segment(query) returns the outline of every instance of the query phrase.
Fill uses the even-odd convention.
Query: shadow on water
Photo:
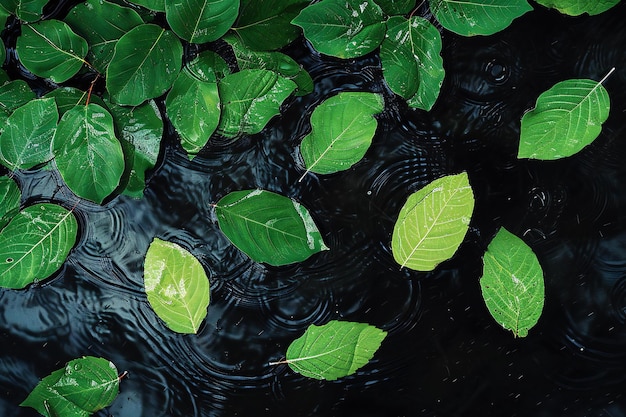
[[[0,416],[33,416],[33,410],[16,407],[39,380],[69,360],[84,355],[104,356],[129,373],[114,404],[95,416],[373,416],[625,416],[626,410],[626,229],[624,180],[626,176],[626,131],[624,127],[626,68],[626,4],[594,18],[570,18],[539,9],[515,21],[509,29],[492,37],[460,38],[446,32],[443,36],[446,77],[440,98],[431,113],[411,110],[383,86],[379,59],[374,55],[345,62],[318,55],[300,39],[286,50],[309,70],[317,86],[313,94],[289,101],[282,114],[260,134],[231,141],[215,140],[191,162],[170,136],[142,200],[118,197],[103,207],[81,201],[76,207],[81,238],[63,268],[51,279],[22,291],[0,290]],[[309,208],[330,249],[296,265],[278,268],[249,261],[220,232],[210,205],[231,191],[260,187],[294,198]],[[408,195],[439,176],[467,169],[478,201],[468,237],[455,257],[429,274],[401,271],[389,251],[394,220]],[[559,162],[516,160],[520,116],[534,105],[537,96],[560,80],[577,77],[600,79],[613,66],[618,70],[606,83],[612,102],[611,115],[600,137],[578,155]],[[525,340],[515,339],[493,322],[483,304],[478,283],[482,252],[499,226],[506,226],[533,247],[546,273],[546,304],[541,321]],[[298,143],[309,130],[308,119],[314,107],[329,96],[345,90],[381,92],[386,98],[387,111],[379,117],[377,136],[364,159],[347,172],[325,176],[306,174],[298,155]],[[147,248],[154,236],[178,242],[200,259],[211,279],[211,306],[198,335],[178,335],[168,330],[152,311],[143,292],[142,265]],[[374,359],[356,374],[335,382],[318,382],[293,373],[286,365],[270,366],[311,323],[321,324],[333,319],[366,321],[390,332]],[[70,207],[77,203],[54,172],[42,170],[16,174],[28,204],[52,199]]]

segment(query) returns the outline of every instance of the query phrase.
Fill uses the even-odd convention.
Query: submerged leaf
[[[556,9],[561,13],[573,16],[578,16],[584,13],[591,15],[596,15],[605,12],[620,2],[620,0],[536,0],[538,4],[542,5],[546,7]]]
[[[207,315],[207,309],[210,300],[209,281],[204,268],[194,256],[178,244],[155,238],[150,245],[146,255],[144,266],[144,285],[148,300],[155,313],[160,317],[171,330],[180,333],[197,333],[201,323]]]
[[[420,271],[431,271],[440,263],[451,258],[457,250],[467,233],[474,206],[474,197],[466,172],[454,175],[445,176],[434,181],[410,196],[402,208],[394,227],[392,238],[392,250],[394,258],[401,266]]]
[[[525,337],[530,329],[536,324],[542,312],[544,301],[544,287],[543,272],[535,254],[521,239],[502,228],[489,245],[484,257],[484,269],[480,283],[484,300],[493,318],[504,328],[512,331],[516,337]]]
[[[238,15],[240,0],[166,0],[165,5],[166,19],[173,31],[180,37],[191,43],[203,43],[215,41],[225,34],[235,21]]]

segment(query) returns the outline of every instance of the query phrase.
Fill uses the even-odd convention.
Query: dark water
[[[446,79],[438,103],[430,113],[409,109],[382,85],[379,59],[374,55],[346,62],[317,55],[301,39],[286,51],[309,69],[317,87],[313,94],[289,101],[283,113],[263,133],[235,141],[215,140],[190,163],[172,136],[167,139],[142,201],[119,196],[103,207],[81,201],[76,208],[81,236],[65,265],[53,278],[22,291],[0,290],[0,416],[32,417],[37,413],[17,406],[40,379],[73,358],[85,355],[104,356],[129,373],[113,406],[96,414],[100,417],[217,416],[573,416],[626,416],[626,28],[626,4],[597,17],[570,18],[540,9],[528,14],[496,36],[466,39],[443,33]],[[278,268],[254,263],[235,249],[219,231],[210,204],[233,190],[261,187],[299,200],[310,210],[330,249],[300,264]],[[390,252],[390,236],[396,216],[408,195],[439,176],[467,170],[478,201],[469,234],[457,255],[430,274],[400,271]],[[575,157],[551,162],[516,160],[520,116],[534,105],[537,96],[560,80],[577,77],[600,79],[614,66],[617,70],[605,84],[613,105],[600,137]],[[297,149],[313,107],[332,94],[347,90],[384,93],[388,110],[380,117],[378,133],[364,160],[346,172],[327,176],[303,175]],[[500,225],[523,237],[537,254],[546,274],[546,305],[539,323],[525,339],[516,339],[493,322],[482,301],[478,280],[482,269],[481,255]],[[149,242],[156,236],[178,242],[199,258],[211,277],[211,306],[198,335],[178,335],[168,330],[154,315],[142,290],[142,264]],[[321,382],[296,375],[288,367],[267,365],[283,357],[288,345],[312,323],[321,324],[333,319],[369,322],[390,332],[374,359],[354,375],[334,382]],[[72,207],[76,201],[54,172],[43,170],[16,174],[26,204],[52,200]]]

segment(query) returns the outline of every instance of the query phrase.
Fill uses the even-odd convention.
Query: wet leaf
[[[222,57],[213,51],[207,50],[199,53],[197,57],[186,65],[187,70],[195,77],[204,82],[214,82],[219,81],[231,72],[228,65]]]
[[[132,0],[131,2],[146,8],[147,9],[157,12],[165,12],[165,4],[166,0]]]
[[[58,111],[60,116],[63,116],[67,111],[72,109],[78,105],[83,105],[87,104],[88,92],[72,87],[61,87],[50,91],[43,96],[43,98],[53,98],[56,102]],[[106,107],[104,102],[99,96],[92,95],[90,98],[90,102],[101,106]]]
[[[200,325],[206,316],[210,299],[209,280],[203,267],[197,259],[180,245],[155,238],[150,245],[146,255],[144,266],[144,284],[149,303],[155,312],[165,323],[172,330],[179,333],[197,333]]]
[[[74,33],[66,23],[56,20],[46,20],[37,23],[22,26],[22,33],[17,40],[16,50],[21,63],[31,72],[39,77],[48,78],[57,83],[61,83],[69,79],[77,73],[83,65],[88,49],[87,41]]]
[[[119,39],[115,47],[115,51],[107,70],[107,88],[114,101],[121,105],[136,106],[149,99],[159,97],[169,89],[175,80],[181,68],[183,51],[180,41],[173,33],[153,24],[144,24],[134,28]]]
[[[415,8],[416,4],[416,0],[374,0],[381,8],[385,14],[390,16],[399,15],[405,15],[411,12]]]
[[[22,22],[34,22],[38,20],[42,17],[44,7],[48,2],[48,0],[2,0],[2,6],[7,11],[16,15]]]
[[[535,254],[521,239],[502,228],[489,245],[484,257],[484,264],[483,275],[480,281],[483,298],[492,317],[504,328],[512,331],[516,337],[524,337],[528,334],[528,330],[536,324],[542,312],[544,301],[544,287],[543,272]]]
[[[260,190],[246,190],[233,192],[222,198],[215,206],[219,226],[221,230],[235,246],[248,255],[252,260],[278,266],[303,261],[313,254],[328,249],[307,209],[299,203],[288,198],[268,191]]]
[[[165,0],[166,12],[166,18],[172,29],[177,35],[191,43],[203,43],[215,41],[224,35],[232,25],[237,17],[239,9],[239,0]]]
[[[18,211],[20,207],[21,196],[21,192],[14,180],[6,176],[0,176],[0,230],[5,227],[10,220]]]
[[[76,240],[77,232],[77,221],[71,212],[55,204],[44,203],[34,205],[26,208],[14,216],[8,224],[0,233],[0,287],[20,289],[34,282],[46,279],[60,268]]]
[[[460,174],[444,176],[432,182],[410,196],[402,208],[394,227],[392,238],[392,250],[394,258],[401,266],[418,271],[430,271],[436,268],[438,264],[452,257],[462,242],[468,230],[474,206],[474,197],[466,172]]]
[[[537,0],[537,3],[546,7],[556,9],[561,13],[573,16],[578,16],[584,13],[591,15],[596,15],[605,12],[620,2],[620,0]]]
[[[13,80],[15,81],[10,81],[0,86],[0,117],[3,117],[0,121],[4,122],[10,114],[18,108],[24,105],[35,98],[35,94],[24,80]],[[4,123],[1,124],[0,129],[4,129]]]
[[[316,50],[324,54],[340,58],[353,58],[362,56],[375,50],[384,39],[386,28],[383,13],[379,6],[371,0],[322,0],[303,9],[300,13],[292,22],[302,28],[305,36],[312,44]]]
[[[371,144],[373,138],[377,128],[377,121],[373,116],[381,112],[385,106],[381,95],[367,92],[342,92],[326,100],[313,111],[311,118],[312,131],[302,140],[300,151],[307,169],[304,175],[309,172],[324,174],[332,173],[347,169],[362,159]]]
[[[29,395],[20,405],[26,407],[32,407],[42,415],[48,417],[86,417],[110,405],[119,393],[119,379],[115,365],[106,359],[89,356],[69,361],[62,369],[55,371],[40,381]]]
[[[526,0],[476,0],[472,1],[444,0],[432,0],[429,5],[436,18],[444,28],[463,36],[490,35],[498,32],[509,26],[514,19],[533,9]]]
[[[521,123],[521,128],[518,158],[526,158],[546,160],[552,160],[570,156],[578,152],[597,138],[602,129],[602,124],[608,118],[610,107],[610,101],[608,93],[600,82],[584,79],[573,79],[560,82],[540,95],[533,110],[524,114]]]
[[[332,321],[322,326],[311,325],[300,338],[293,341],[288,348],[286,355],[286,360],[277,363],[287,363],[292,370],[304,376],[321,380],[334,380],[351,375],[368,363],[379,348],[387,333],[380,329],[365,323],[341,321]]]

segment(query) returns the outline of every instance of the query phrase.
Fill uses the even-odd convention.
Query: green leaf
[[[164,93],[171,87],[181,68],[183,51],[180,41],[173,33],[153,24],[144,24],[134,28],[119,39],[116,45],[113,57],[107,69],[107,88],[115,102],[121,105],[127,105],[136,106],[149,99],[158,97]]]
[[[183,148],[193,157],[204,147],[217,127],[220,119],[220,99],[216,82],[206,82],[198,79],[185,69],[179,75],[166,99],[166,107],[169,118],[181,138]]]
[[[118,186],[121,176],[124,171],[124,158],[121,146],[115,135],[112,117],[108,111],[100,106],[92,103],[86,106],[79,105],[65,113],[61,119],[54,137],[54,150],[56,164],[63,179],[70,189],[78,196],[100,204]]]
[[[522,116],[518,158],[526,158],[546,160],[552,160],[571,156],[595,140],[602,130],[602,123],[607,120],[610,108],[609,94],[600,82],[584,79],[572,79],[560,82],[539,96],[534,109]]]
[[[35,94],[24,80],[14,80],[0,86],[0,134],[6,129],[6,122],[9,116],[18,108],[24,105],[35,98]]]
[[[139,5],[146,8],[147,9],[157,12],[165,12],[165,4],[166,0],[132,0],[132,3]]]
[[[381,45],[380,54],[384,78],[392,91],[407,100],[410,106],[429,111],[438,97],[444,76],[443,60],[441,56],[442,43],[439,31],[428,21],[419,17],[414,17],[409,20],[402,17],[397,16],[390,18],[387,22],[387,36]]]
[[[362,56],[376,49],[384,39],[386,30],[383,13],[380,7],[371,0],[323,0],[305,8],[291,23],[301,26],[305,36],[312,44],[315,49],[324,54],[341,58],[353,58]]]
[[[6,226],[6,225],[14,215],[20,209],[21,192],[14,180],[6,176],[2,176],[0,179],[0,230]]]
[[[483,298],[492,317],[504,328],[513,332],[516,337],[524,337],[528,334],[528,330],[536,324],[542,312],[544,301],[544,287],[543,272],[535,254],[523,241],[502,227],[489,245],[484,257],[484,264],[483,275],[480,281]]]
[[[3,86],[10,82],[10,78],[6,72],[5,70],[0,69],[0,86]],[[1,105],[1,101],[0,104]],[[0,107],[1,110],[1,106]]]
[[[29,284],[46,279],[60,268],[76,240],[77,232],[77,221],[71,212],[55,204],[44,203],[34,205],[26,208],[13,217],[9,223],[0,233],[0,287],[18,289],[23,288]]]
[[[3,41],[0,38],[0,66],[3,66],[5,61],[6,61],[6,49]],[[1,26],[0,28],[1,30]]]
[[[334,380],[353,374],[369,362],[379,348],[386,336],[387,332],[365,323],[341,321],[332,321],[322,326],[311,325],[300,338],[293,341],[287,349],[286,360],[271,364],[287,363],[292,370],[304,376],[321,380]]]
[[[293,81],[286,79],[271,71],[250,69],[241,71],[224,77],[218,85],[218,89],[222,104],[222,115],[218,127],[219,133],[227,137],[234,137],[240,134],[253,134],[258,133],[262,130],[272,117],[279,114],[281,103],[295,90],[296,85]]]
[[[113,56],[115,43],[126,33],[143,22],[138,13],[128,7],[124,7],[102,0],[90,0],[78,5],[71,9],[65,20],[79,35],[86,39],[89,46],[88,58],[90,62],[99,72],[104,73],[108,64]]]
[[[11,14],[12,13],[8,10],[4,8],[4,3],[0,3],[0,29],[4,28],[6,24],[8,18]]]
[[[64,368],[53,372],[42,380],[38,384],[24,401],[19,405],[33,408],[45,417],[86,417],[97,411],[110,405],[119,393],[119,379],[115,365],[111,362],[102,358],[87,356],[67,362]]]
[[[206,316],[210,299],[209,280],[203,267],[193,255],[177,244],[155,238],[150,245],[146,255],[144,267],[144,283],[149,303],[155,312],[166,324],[172,330],[179,333],[197,333],[200,325]]]
[[[605,12],[620,2],[620,0],[536,0],[538,4],[542,5],[546,7],[558,10],[561,13],[573,16],[578,16],[584,13],[591,15],[596,15]]]
[[[87,42],[81,37],[74,33],[66,23],[56,20],[46,20],[34,24],[22,26],[22,34],[18,37],[16,49],[19,58],[24,67],[37,76],[50,79],[56,83],[61,83],[69,79],[77,73],[85,63],[84,59],[88,50]]]
[[[377,128],[377,120],[372,116],[383,111],[384,105],[382,97],[377,94],[365,92],[342,92],[326,100],[315,109],[311,117],[312,131],[302,140],[300,151],[307,169],[303,177],[309,172],[324,174],[332,173],[347,169],[362,159],[371,144],[373,138]]]
[[[430,6],[436,18],[444,28],[463,36],[490,35],[498,32],[509,26],[515,18],[519,17],[533,9],[526,0],[432,0]]]
[[[220,229],[234,245],[256,262],[263,262],[276,266],[280,266],[303,261],[313,254],[328,249],[307,209],[297,202],[283,196],[265,190],[247,190],[233,192],[222,198],[215,206]]]
[[[311,0],[241,0],[239,16],[233,28],[241,41],[247,48],[257,51],[266,51],[275,50],[287,45],[300,35],[300,30],[290,23]]]
[[[50,161],[53,157],[51,145],[59,117],[54,99],[36,99],[15,110],[7,119],[5,128],[0,136],[0,159],[4,165],[12,170],[19,169],[29,169],[37,165]]]
[[[44,7],[48,2],[48,0],[3,0],[1,6],[7,11],[16,15],[22,22],[33,22],[39,20],[42,16]]]
[[[78,105],[87,105],[88,92],[72,87],[61,87],[50,91],[43,96],[45,98],[53,98],[56,102],[58,111],[60,116],[63,116],[67,111],[72,109]],[[99,97],[91,94],[90,101],[103,107],[106,107],[103,100]]]
[[[180,37],[191,43],[203,43],[215,41],[225,34],[235,21],[237,17],[239,9],[239,0],[165,0],[166,14],[166,18],[173,31]]]
[[[411,12],[415,8],[416,4],[416,0],[374,0],[381,8],[385,14],[390,16],[399,15],[405,15]]]
[[[466,172],[458,174],[445,176],[434,181],[410,196],[402,208],[394,227],[392,238],[392,250],[394,258],[400,265],[418,271],[431,271],[440,263],[451,258],[462,242],[468,230],[474,206],[474,197]]]
[[[187,70],[195,77],[202,81],[209,82],[219,81],[227,75],[231,73],[228,65],[222,57],[213,51],[207,50],[199,53],[198,56],[186,65]]]

